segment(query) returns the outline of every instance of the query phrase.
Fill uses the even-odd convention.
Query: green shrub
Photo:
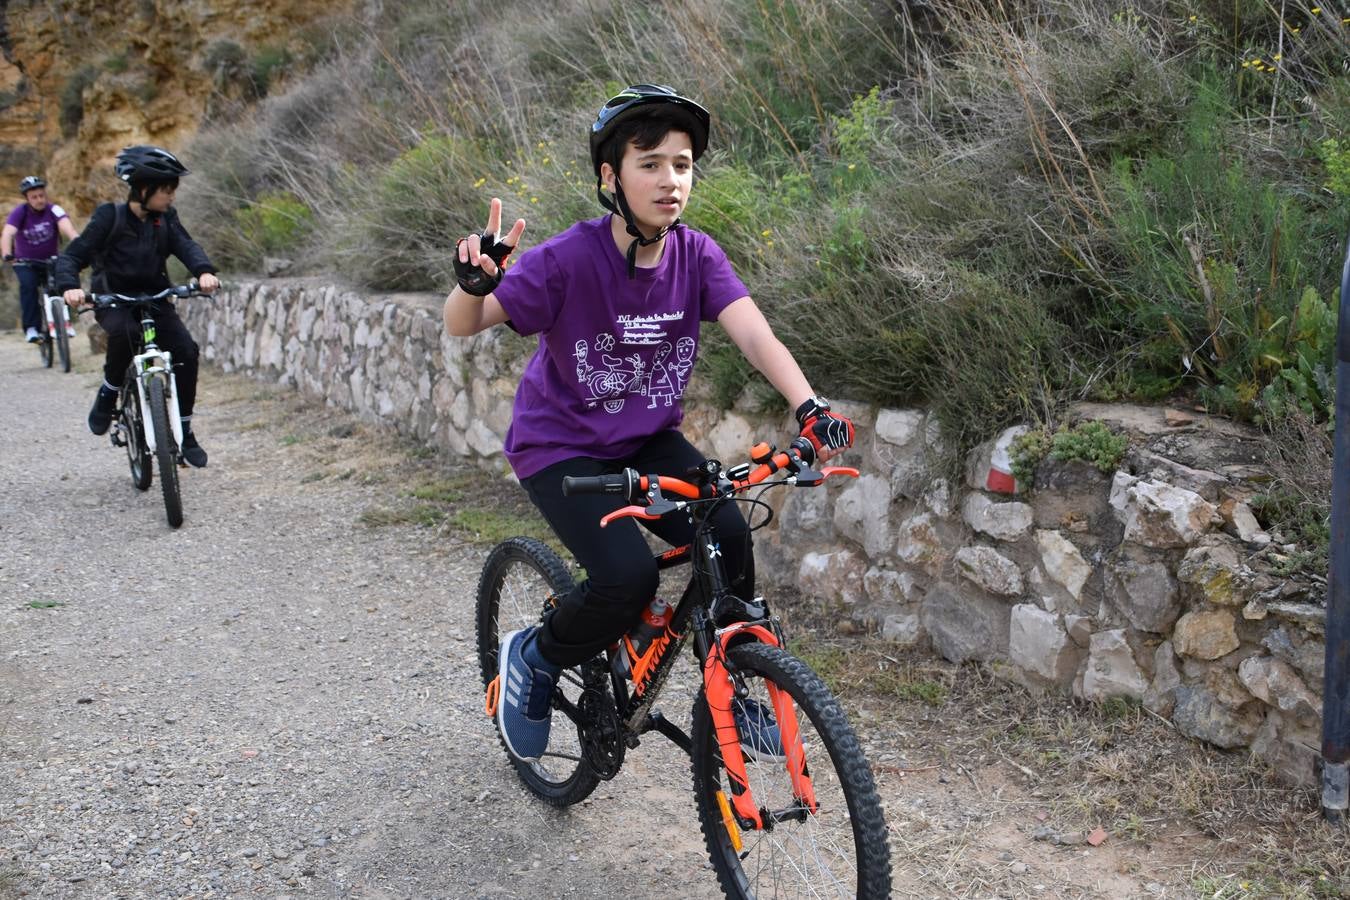
[[[1012,475],[1023,485],[1030,486],[1034,481],[1036,467],[1047,457],[1062,461],[1083,461],[1091,464],[1107,475],[1116,470],[1128,446],[1128,439],[1125,435],[1117,434],[1100,422],[1085,421],[1073,428],[1062,427],[1052,434],[1043,428],[1033,429],[1015,438],[1009,448]]]
[[[1323,183],[1324,187],[1340,199],[1350,198],[1350,141],[1342,142],[1336,139],[1328,139],[1317,145],[1318,153],[1326,169],[1327,178]]]
[[[292,250],[312,229],[314,222],[313,212],[293,194],[286,192],[269,192],[261,195],[252,204],[235,212],[235,220],[244,239],[259,250],[259,255]]]

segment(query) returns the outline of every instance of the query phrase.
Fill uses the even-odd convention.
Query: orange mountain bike
[[[534,763],[508,756],[524,784],[544,801],[560,807],[578,803],[619,772],[626,754],[650,731],[662,734],[691,755],[696,808],[713,866],[728,897],[888,897],[891,871],[886,828],[871,769],[840,704],[817,674],[786,650],[781,626],[759,600],[749,605],[731,593],[710,514],[724,502],[745,502],[769,514],[756,528],[767,524],[773,510],[745,493],[754,486],[816,487],[833,475],[857,476],[857,469],[812,466],[815,452],[802,438],[783,452],[762,443],[751,451],[752,461],[728,468],[709,458],[687,480],[626,470],[618,474],[564,479],[563,494],[602,493],[623,497],[629,504],[607,515],[601,525],[623,518],[655,519],[671,513],[693,517],[694,542],[657,555],[659,569],[692,563],[692,574],[664,633],[642,657],[615,667],[614,657],[629,650],[626,638],[603,655],[562,671],[552,699],[554,722],[547,751]],[[499,640],[503,633],[533,624],[575,584],[567,567],[551,549],[535,539],[516,537],[495,546],[485,564],[477,595],[477,640],[489,715],[496,713]],[[702,676],[688,736],[653,707],[681,649],[690,642]],[[772,747],[743,732],[737,721],[777,727]]]

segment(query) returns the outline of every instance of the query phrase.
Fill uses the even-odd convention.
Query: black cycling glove
[[[492,292],[498,285],[502,278],[505,264],[515,248],[497,240],[495,235],[480,231],[480,253],[489,257],[497,265],[497,273],[490,277],[481,267],[459,260],[459,246],[466,242],[467,238],[459,240],[453,259],[455,271],[460,288],[467,293],[481,298]]]

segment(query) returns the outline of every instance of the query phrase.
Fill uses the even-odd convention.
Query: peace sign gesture
[[[500,282],[505,263],[518,244],[525,228],[525,219],[517,219],[509,233],[498,239],[501,223],[502,204],[500,198],[491,199],[487,226],[482,232],[471,234],[457,242],[454,264],[459,286],[467,293],[477,296],[487,296]]]

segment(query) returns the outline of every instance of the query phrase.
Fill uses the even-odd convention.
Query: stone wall
[[[1170,410],[1082,405],[1074,412],[1130,432],[1133,442],[1120,470],[1108,475],[1085,463],[1045,461],[1030,486],[1011,483],[1004,452],[1016,429],[969,454],[962,484],[934,474],[942,438],[923,410],[877,409],[847,402],[838,404],[859,425],[859,442],[851,458],[864,473],[857,480],[833,479],[822,489],[766,493],[778,514],[756,543],[766,588],[794,586],[836,610],[844,627],[872,629],[899,645],[929,647],[951,661],[978,660],[1035,689],[1069,692],[1086,700],[1126,697],[1169,719],[1184,733],[1226,748],[1251,747],[1293,780],[1311,782],[1320,739],[1325,584],[1275,577],[1270,568],[1288,551],[1261,530],[1246,503],[1262,473],[1254,465],[1256,436],[1235,424]],[[215,300],[187,303],[183,312],[210,363],[298,389],[304,394],[504,471],[501,449],[521,354],[502,350],[509,337],[500,328],[467,340],[448,337],[440,322],[440,296],[365,296],[327,284],[296,280],[236,284]],[[791,421],[717,410],[693,400],[685,424],[690,437],[725,461],[741,461],[752,442],[789,436]]]

